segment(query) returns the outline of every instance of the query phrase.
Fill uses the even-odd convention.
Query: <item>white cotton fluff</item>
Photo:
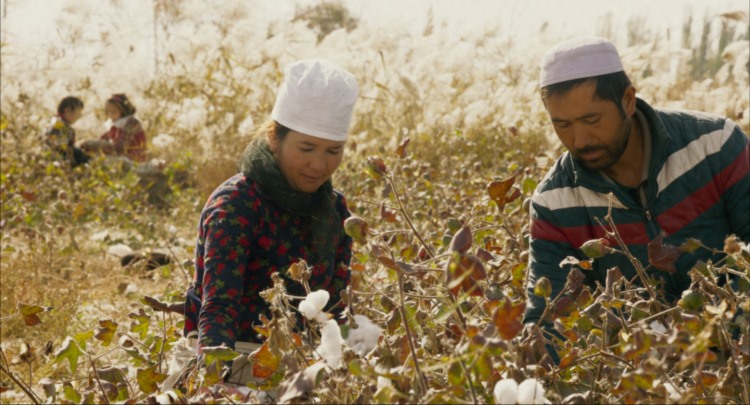
[[[321,339],[321,344],[317,347],[317,352],[325,361],[328,366],[334,369],[341,368],[342,346],[345,342],[341,335],[339,327],[335,320],[329,320],[322,325],[320,329]]]
[[[305,299],[301,301],[298,307],[299,311],[308,319],[312,320],[317,318],[319,321],[324,318],[318,317],[328,301],[330,296],[328,292],[324,290],[317,290],[307,295]]]
[[[544,389],[541,383],[536,379],[531,378],[524,381],[518,386],[518,393],[517,402],[520,404],[544,404],[548,401],[544,397]]]
[[[649,325],[652,331],[658,334],[660,334],[664,335],[668,333],[668,331],[664,325],[660,322],[655,320],[656,321],[652,321]]]
[[[376,325],[365,316],[363,315],[354,315],[354,320],[358,326],[356,329],[350,328],[346,342],[347,346],[354,350],[359,356],[364,356],[376,347],[379,338],[381,334],[381,328]]]
[[[154,147],[162,149],[167,148],[171,146],[175,143],[176,139],[168,134],[162,133],[153,138],[151,143]]]
[[[494,389],[493,394],[496,404],[506,404],[511,405],[517,403],[518,395],[518,384],[512,378],[508,378],[497,382]]]

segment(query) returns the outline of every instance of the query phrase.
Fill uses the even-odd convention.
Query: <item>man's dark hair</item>
[[[71,109],[73,110],[84,107],[84,103],[79,98],[72,96],[64,97],[60,103],[59,103],[57,111],[59,115],[63,114],[66,109]]]
[[[596,85],[595,96],[600,99],[613,101],[624,118],[625,112],[621,102],[625,91],[632,83],[624,71],[612,73],[593,77],[570,80],[549,85],[541,89],[541,96],[544,103],[550,97],[557,94],[563,94],[575,87],[587,82],[595,81]]]

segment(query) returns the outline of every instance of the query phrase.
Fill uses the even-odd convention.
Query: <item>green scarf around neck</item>
[[[272,153],[267,139],[261,137],[254,140],[248,145],[243,154],[239,167],[241,172],[256,183],[262,194],[284,209],[296,215],[304,217],[311,217],[313,243],[312,248],[316,262],[322,261],[333,254],[340,237],[343,227],[341,218],[335,208],[332,183],[329,179],[313,193],[304,193],[296,190],[291,187],[279,169],[276,159]]]

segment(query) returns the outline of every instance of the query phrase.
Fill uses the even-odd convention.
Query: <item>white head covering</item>
[[[592,77],[616,72],[625,71],[616,48],[611,42],[606,39],[597,37],[582,37],[568,40],[560,43],[547,52],[542,59],[540,77],[540,87],[545,87],[549,85],[571,80]]]
[[[349,72],[325,60],[319,59],[297,61],[286,67],[284,80],[279,88],[275,104],[271,114],[272,119],[286,127],[303,134],[335,141],[345,141],[347,137],[353,109],[359,90],[356,78]]]

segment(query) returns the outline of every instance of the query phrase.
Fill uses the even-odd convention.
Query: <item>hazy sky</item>
[[[689,14],[694,15],[696,24],[703,20],[704,15],[715,15],[721,12],[743,10],[750,13],[750,2],[743,0],[569,0],[562,1],[543,0],[341,0],[348,6],[352,13],[365,23],[377,26],[398,26],[420,32],[426,23],[430,9],[436,26],[459,34],[463,31],[489,27],[497,27],[507,32],[517,32],[519,41],[536,32],[546,21],[548,29],[568,35],[595,34],[608,25],[613,25],[611,32],[624,32],[630,19],[640,18],[654,35],[665,35],[668,29],[679,32],[682,24]],[[0,0],[0,8],[3,13],[3,39],[8,40],[8,33],[12,34],[11,40],[30,43],[42,43],[55,39],[55,23],[63,7],[75,7],[79,0]],[[296,7],[312,4],[319,0],[258,0],[253,3],[254,10],[268,19],[291,18]],[[154,0],[124,0],[131,4],[137,3],[149,14],[152,9]],[[100,4],[105,5],[113,0],[98,0]],[[206,0],[207,4],[218,0]]]

